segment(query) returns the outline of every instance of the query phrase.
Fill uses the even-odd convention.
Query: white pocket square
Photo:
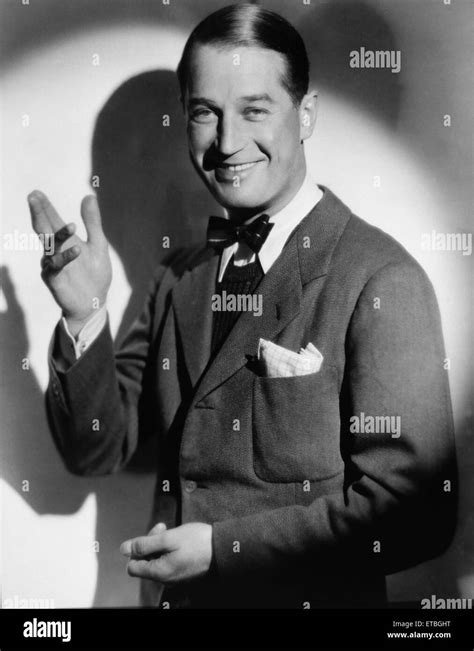
[[[263,374],[268,377],[288,377],[305,375],[318,372],[324,359],[322,354],[318,350],[311,342],[297,353],[287,349],[272,342],[260,338],[259,340],[257,356],[260,363]]]

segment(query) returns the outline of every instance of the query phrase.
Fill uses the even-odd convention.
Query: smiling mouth
[[[256,165],[259,161],[253,161],[255,162],[251,162],[237,165],[230,165],[224,163],[218,166],[222,169],[228,170],[232,172],[240,172],[251,168]]]

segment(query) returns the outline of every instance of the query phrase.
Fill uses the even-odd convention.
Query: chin
[[[268,198],[263,196],[261,192],[256,192],[248,191],[241,187],[239,188],[224,188],[213,186],[208,189],[210,189],[215,199],[226,209],[231,210],[254,209],[266,204]]]
[[[246,197],[232,198],[225,196],[219,195],[221,196],[216,196],[217,201],[227,210],[263,210],[262,206],[266,204],[265,200],[261,197]]]

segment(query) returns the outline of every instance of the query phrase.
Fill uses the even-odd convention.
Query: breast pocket
[[[281,378],[255,377],[252,409],[253,421],[254,470],[258,477],[269,482],[297,482],[307,480],[319,480],[331,477],[342,470],[343,462],[340,453],[339,397],[336,368],[328,367],[320,372],[307,375]]]

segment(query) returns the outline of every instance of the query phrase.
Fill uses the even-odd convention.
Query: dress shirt
[[[270,217],[269,222],[274,225],[258,254],[259,260],[265,275],[280,254],[289,236],[296,227],[311,211],[323,196],[322,192],[310,175],[306,174],[305,180],[296,194],[284,208]],[[227,265],[234,254],[234,264],[238,266],[254,262],[256,255],[245,242],[237,242],[222,250],[218,281],[221,282]],[[256,215],[244,223],[249,223],[259,216]]]

